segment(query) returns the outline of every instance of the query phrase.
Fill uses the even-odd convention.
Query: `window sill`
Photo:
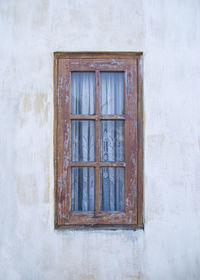
[[[55,224],[55,229],[58,230],[115,230],[131,230],[135,231],[140,229],[143,230],[144,230],[144,225],[122,225],[116,224],[108,225],[104,224],[106,225],[59,225]]]

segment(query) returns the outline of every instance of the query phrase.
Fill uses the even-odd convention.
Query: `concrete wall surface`
[[[0,148],[0,279],[7,280],[120,280],[143,279],[147,280],[200,279],[200,0],[194,0],[52,0],[0,0],[0,125],[1,129]],[[145,229],[134,231],[110,231],[102,230],[92,231],[54,230],[53,128],[53,55],[54,51],[144,51],[144,219]]]

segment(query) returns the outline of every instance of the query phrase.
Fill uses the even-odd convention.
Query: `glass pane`
[[[71,207],[72,211],[94,211],[94,204],[95,174],[95,169],[92,167],[72,167],[71,170]]]
[[[103,115],[107,115],[111,114],[115,115],[119,114],[120,115],[124,113],[124,72],[101,72],[100,75],[101,98],[101,114]]]
[[[93,72],[72,72],[71,75],[71,113],[74,114],[84,114],[88,115],[90,114],[94,114],[95,102],[95,73]]]
[[[100,187],[100,209],[103,211],[124,211],[124,168],[108,167],[103,167],[102,169],[101,167],[100,178],[101,182]]]
[[[124,121],[120,120],[115,121],[115,120],[110,121],[105,120],[107,121],[101,121],[101,161],[105,162],[106,161],[111,161],[109,162],[118,161],[123,161],[124,159]]]
[[[81,162],[86,161],[94,161],[95,159],[95,121],[79,120],[72,120],[71,123],[71,160],[73,161],[77,161]]]

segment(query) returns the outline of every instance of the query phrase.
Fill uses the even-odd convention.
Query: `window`
[[[54,135],[55,200],[55,227],[75,227],[130,228],[142,226],[142,198],[143,194],[142,163],[143,152],[142,145],[142,53],[55,53],[54,66],[54,79],[55,89],[54,100],[55,108]]]

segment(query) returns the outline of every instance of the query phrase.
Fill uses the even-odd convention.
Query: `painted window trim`
[[[143,228],[143,102],[142,98],[143,86],[143,58],[142,53],[128,52],[113,52],[95,53],[57,52],[54,55],[54,172],[55,194],[55,228],[84,229],[132,229]],[[66,125],[66,122],[70,123],[70,102],[67,106],[67,101],[70,90],[70,71],[97,70],[96,65],[102,61],[107,65],[111,65],[110,71],[123,69],[117,66],[117,62],[123,62],[130,76],[132,75],[132,80],[134,85],[137,97],[137,111],[136,115],[137,121],[135,127],[137,131],[136,150],[136,165],[137,173],[134,192],[130,195],[135,195],[134,202],[134,211],[130,210],[128,216],[122,217],[121,213],[112,212],[112,213],[107,212],[103,213],[99,213],[99,207],[95,207],[95,212],[91,214],[91,212],[74,212],[70,211],[70,202],[71,195],[70,191],[71,187],[70,180],[70,176],[66,174],[71,167],[69,162],[68,155],[70,158],[70,137],[69,128],[63,129]],[[68,136],[68,152],[64,147],[64,137],[66,140]],[[106,68],[99,67],[98,71],[104,71]],[[86,64],[90,65],[86,62],[91,62],[90,66],[86,70]],[[130,84],[127,88],[130,92],[127,94],[131,94]],[[69,63],[75,61],[79,63]],[[125,142],[127,137],[125,132]],[[62,104],[65,104],[65,110]]]

